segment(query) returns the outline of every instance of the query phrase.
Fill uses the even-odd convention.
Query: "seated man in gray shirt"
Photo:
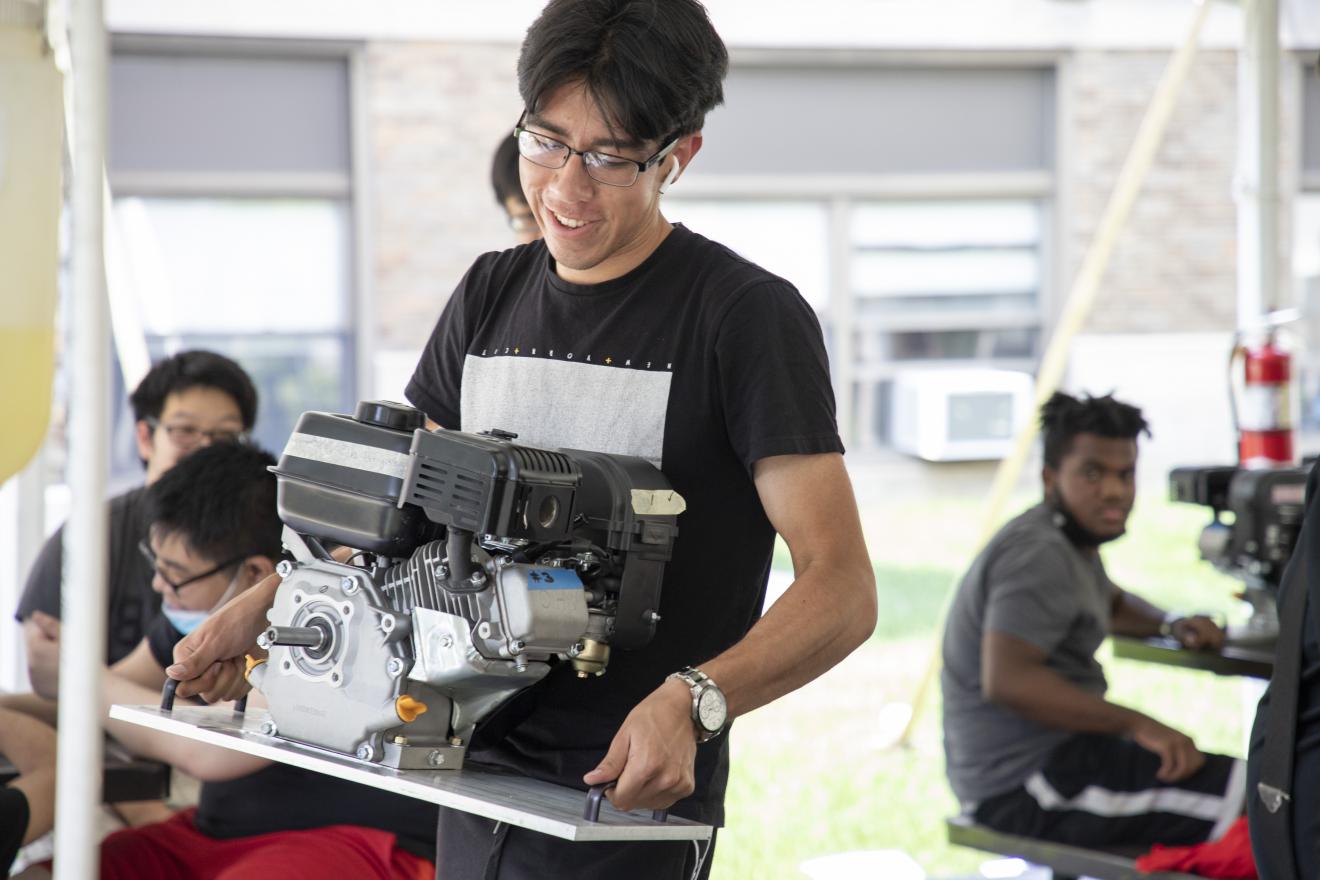
[[[1058,392],[1042,408],[1044,500],[1006,524],[978,556],[960,584],[944,630],[942,683],[947,774],[965,813],[979,823],[1004,832],[1086,846],[1188,844],[1218,838],[1242,811],[1245,789],[1244,762],[1226,756],[1201,753],[1189,737],[1145,715],[1105,700],[1107,681],[1094,653],[1109,633],[1146,637],[1164,632],[1190,648],[1219,649],[1224,632],[1206,617],[1177,618],[1120,588],[1107,577],[1097,548],[1123,535],[1134,500],[1138,434],[1149,431],[1139,409],[1109,397],[1077,399]]]

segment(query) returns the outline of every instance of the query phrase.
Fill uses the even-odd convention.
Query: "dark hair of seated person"
[[[516,140],[507,134],[499,142],[493,157],[491,171],[491,183],[496,202],[502,208],[506,207],[507,199],[512,198],[525,205],[526,199],[522,189],[519,173],[519,163],[520,155]]]
[[[170,395],[198,387],[215,388],[229,395],[238,406],[244,429],[250,431],[255,423],[258,406],[258,393],[249,375],[238,363],[223,355],[208,350],[189,350],[174,355],[155,363],[128,398],[136,421],[159,418]]]
[[[276,477],[267,469],[276,463],[271,455],[253,444],[222,442],[202,448],[182,460],[150,487],[147,494],[147,520],[155,534],[180,535],[191,551],[214,561],[231,558],[238,554],[262,555],[278,560],[281,554],[282,524],[278,516],[276,500]]]
[[[1097,397],[1087,395],[1080,399],[1057,390],[1041,408],[1040,423],[1043,436],[1044,462],[1047,466],[1057,469],[1066,455],[1071,451],[1073,440],[1078,434],[1087,433],[1108,438],[1136,440],[1140,433],[1150,436],[1149,427],[1139,408],[1114,399],[1112,395]]]

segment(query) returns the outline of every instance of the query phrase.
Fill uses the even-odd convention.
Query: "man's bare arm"
[[[856,649],[874,632],[877,616],[876,586],[851,486],[841,455],[775,456],[756,463],[753,477],[768,518],[790,549],[796,579],[741,641],[719,656],[700,666],[726,693],[731,718],[760,707],[818,677]]]
[[[266,614],[273,604],[281,579],[278,575],[271,575],[234,598],[208,617],[197,629],[187,635],[175,645],[173,655],[174,663],[164,671],[168,676],[179,681],[177,697],[200,695],[208,702],[219,702],[241,698],[249,689],[245,676],[245,655],[255,649],[256,638],[268,625]]]
[[[1189,737],[1139,712],[1110,702],[1077,686],[1046,666],[1046,651],[1017,637],[991,630],[984,634],[982,646],[982,691],[986,700],[1006,707],[1046,727],[1075,732],[1130,736],[1140,745],[1161,757],[1161,768],[1157,776],[1164,781],[1176,781],[1194,773],[1204,762],[1204,757]]]
[[[107,731],[133,753],[167,763],[198,779],[205,781],[219,781],[243,776],[267,766],[269,762],[230,750],[206,745],[137,725],[109,718],[109,707],[114,704],[135,705],[152,705],[159,702],[161,689],[166,679],[164,672],[156,662],[145,640],[130,655],[105,672],[102,679],[101,707]]]
[[[59,634],[59,621],[41,612],[35,612],[22,623],[30,685],[35,693],[44,698],[54,699],[58,692]]]
[[[699,665],[725,691],[731,717],[753,710],[819,676],[860,645],[874,629],[876,617],[875,583],[847,473],[840,454],[772,457],[756,463],[753,476],[767,516],[789,547],[795,568],[795,582],[743,639],[724,653]],[[694,787],[695,732],[690,718],[691,694],[683,682],[670,679],[630,712],[601,764],[583,779],[592,785],[618,780],[611,800],[621,809],[666,807],[690,793]]]
[[[0,694],[0,709],[6,709],[32,717],[46,724],[54,726],[58,723],[58,705],[57,701],[44,698],[34,693]]]
[[[1111,631],[1115,634],[1143,638],[1149,638],[1160,634],[1167,614],[1164,610],[1135,594],[1115,586],[1115,595],[1111,611]],[[1220,626],[1203,614],[1176,618],[1171,625],[1170,635],[1186,648],[1218,651],[1223,647],[1225,634]]]

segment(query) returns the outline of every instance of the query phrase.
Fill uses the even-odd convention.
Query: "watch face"
[[[719,689],[707,687],[700,695],[697,710],[699,722],[702,728],[712,733],[721,730],[727,720],[727,707],[724,695]]]

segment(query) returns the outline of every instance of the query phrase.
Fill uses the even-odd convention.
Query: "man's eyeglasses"
[[[201,445],[204,440],[210,443],[224,442],[243,443],[249,439],[248,432],[229,429],[204,430],[190,424],[162,424],[157,418],[149,417],[145,420],[153,431],[159,427],[163,427],[173,445],[182,450],[191,450]]]
[[[144,539],[138,542],[139,551],[158,576],[176,592],[193,583],[212,576],[246,559],[249,554],[238,555],[206,571],[177,582],[171,579],[160,566],[156,555],[152,549],[148,540]]]
[[[628,187],[633,185],[641,174],[666,157],[678,143],[679,137],[675,136],[666,144],[645,160],[639,161],[597,151],[584,151],[576,150],[553,138],[524,128],[522,124],[526,117],[525,112],[514,129],[520,156],[537,165],[552,169],[563,168],[574,154],[580,156],[587,174],[594,180],[607,185],[619,187]]]

